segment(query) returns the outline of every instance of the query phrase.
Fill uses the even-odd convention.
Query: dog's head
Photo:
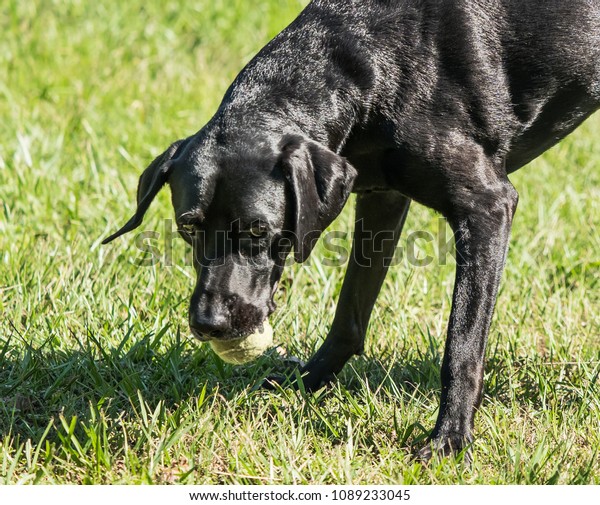
[[[229,141],[201,132],[192,137],[175,143],[153,161],[140,177],[137,195],[138,210],[125,226],[102,243],[107,243],[139,226],[150,204],[164,184],[169,183],[179,232],[186,241],[193,246],[197,283],[190,302],[189,321],[193,334],[202,340],[242,338],[258,328],[275,309],[273,298],[286,258],[293,248],[296,262],[302,262],[307,259],[321,233],[341,211],[351,191],[356,172],[344,159],[320,144],[299,135],[286,135],[275,140]]]

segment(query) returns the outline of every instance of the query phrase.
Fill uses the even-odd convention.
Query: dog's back
[[[381,97],[381,102],[390,102],[390,109],[401,112],[406,124],[398,126],[416,142],[428,133],[420,128],[438,128],[422,118],[439,118],[443,130],[472,128],[470,134],[485,144],[487,149],[505,157],[508,171],[516,170],[542,153],[573,130],[600,106],[600,0],[430,0],[408,0],[404,2],[371,2],[387,9],[387,15],[371,17],[371,34],[387,54],[384,66],[385,84],[397,79],[397,93],[392,97]],[[400,20],[391,24],[392,8]],[[386,33],[387,37],[378,37],[377,33]]]
[[[338,122],[348,123],[356,115],[362,123],[361,140],[373,125],[387,124],[385,133],[373,128],[372,138],[391,145],[413,145],[415,151],[425,152],[431,149],[423,144],[432,135],[437,138],[457,129],[481,142],[485,149],[505,159],[508,172],[516,170],[543,152],[574,129],[600,106],[600,0],[361,0],[314,0],[284,32],[274,39],[240,75],[223,101],[232,110],[241,110],[240,102],[254,102],[251,108],[263,110],[283,105],[306,131],[322,131],[322,123],[312,124],[313,118],[331,118],[330,136],[319,140],[343,145],[343,153],[352,159],[352,152],[365,150],[363,145],[353,145],[351,136],[334,131]]]
[[[508,169],[516,169],[536,157],[572,131],[600,105],[600,0],[578,0],[566,2],[559,0],[509,0],[508,27],[502,38],[505,49],[505,79],[510,90],[514,113],[524,127],[523,133],[516,139],[507,160]]]

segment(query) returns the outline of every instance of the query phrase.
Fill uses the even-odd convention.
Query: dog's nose
[[[222,339],[228,332],[230,328],[226,317],[208,318],[192,314],[190,317],[190,327],[193,333],[201,337],[207,337],[211,339]]]

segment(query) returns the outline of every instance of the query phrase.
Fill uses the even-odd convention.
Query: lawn
[[[138,173],[171,142],[198,130],[212,115],[231,80],[256,51],[296,16],[305,0],[211,0],[154,2],[103,0],[4,0],[0,20],[0,477],[0,483],[399,483],[600,484],[600,115],[591,119],[570,138],[511,178],[521,195],[510,252],[488,346],[484,400],[477,419],[473,467],[448,458],[423,467],[410,456],[435,422],[439,391],[439,370],[454,278],[453,259],[434,243],[419,242],[418,256],[436,258],[423,267],[400,255],[384,285],[369,331],[365,355],[350,362],[333,388],[308,396],[293,391],[267,392],[255,388],[266,374],[281,365],[272,354],[244,367],[227,366],[189,336],[186,318],[194,277],[182,239],[168,239],[173,227],[168,190],[164,190],[147,215],[144,230],[161,232],[161,260],[148,265],[131,234],[106,247],[99,242],[131,216]],[[321,245],[307,264],[288,269],[273,322],[277,342],[297,356],[307,359],[326,335],[345,270],[327,265],[328,252]],[[432,212],[415,204],[408,219],[405,238],[420,230],[450,238],[445,223]],[[343,232],[351,231],[351,204],[332,227]]]

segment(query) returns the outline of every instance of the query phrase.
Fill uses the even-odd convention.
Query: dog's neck
[[[240,73],[228,90],[215,117],[220,121],[248,125],[245,127],[261,130],[271,127],[271,133],[288,133],[301,134],[320,143],[336,153],[341,151],[355,129],[366,123],[371,112],[368,108],[373,99],[368,97],[377,85],[371,61],[347,48],[336,57],[340,60],[336,68],[325,68],[331,65],[315,65],[314,62],[322,58],[318,44],[307,45],[292,25],[270,42]],[[335,46],[334,34],[321,33],[319,37],[325,46]],[[281,58],[281,53],[291,53],[295,57]]]
[[[285,102],[274,96],[260,93],[260,85],[257,90],[246,79],[239,79],[229,90],[223,104],[213,119],[220,123],[243,125],[246,132],[250,132],[254,135],[267,135],[273,138],[279,135],[292,134],[302,135],[327,147],[332,151],[338,153],[342,150],[353,129],[361,123],[361,117],[357,107],[345,95],[342,89],[337,94],[323,93],[329,100],[311,99],[311,93],[304,93],[299,90],[294,90],[297,94],[286,97]]]
[[[277,139],[291,134],[301,136],[319,143],[336,153],[341,152],[354,127],[358,124],[358,119],[340,109],[334,118],[331,114],[326,117],[315,114],[311,114],[313,110],[304,110],[301,106],[287,108],[283,110],[274,110],[267,106],[263,108],[251,107],[234,107],[230,104],[225,110],[219,112],[212,120],[220,125],[236,123],[245,127],[232,129],[219,127],[219,131],[228,130],[228,137],[237,130],[239,134],[248,139]]]

